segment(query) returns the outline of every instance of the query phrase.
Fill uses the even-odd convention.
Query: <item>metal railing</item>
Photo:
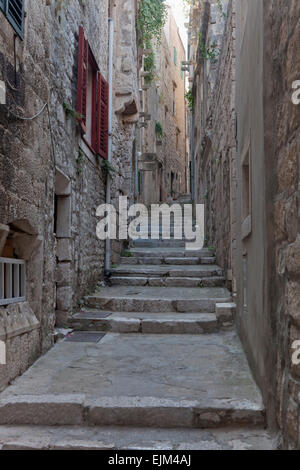
[[[24,260],[13,259],[9,258],[0,258],[0,305],[6,305],[14,303],[21,302],[26,300],[26,265]]]

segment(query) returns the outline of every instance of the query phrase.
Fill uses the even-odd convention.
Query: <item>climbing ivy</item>
[[[167,18],[167,8],[163,0],[141,0],[139,5],[139,9],[137,23],[137,27],[140,34],[140,43],[142,47],[146,48],[146,44],[154,40],[159,44],[161,40],[161,34]]]
[[[162,32],[168,15],[167,8],[163,0],[141,0],[139,4],[139,8],[137,22],[137,29],[139,33],[139,44],[144,49],[150,49],[153,51],[144,59],[144,70],[151,73],[145,78],[145,83],[151,84],[154,78],[155,62],[155,56],[152,45],[153,41],[160,45]]]
[[[190,111],[193,111],[194,109],[194,103],[195,101],[194,96],[192,90],[192,88],[185,93],[185,99],[187,100],[187,104]]]
[[[201,56],[202,59],[206,60],[210,60],[211,62],[215,62],[220,52],[220,48],[219,50],[216,42],[213,42],[210,46],[206,46],[205,42],[202,37],[202,33],[200,31],[199,36],[199,48]]]
[[[147,41],[145,45],[146,47],[144,48],[149,49],[153,50],[152,51],[144,60],[144,70],[150,73],[149,74],[149,75],[145,77],[145,82],[150,85],[152,82],[154,78],[155,66],[155,55],[150,41]]]
[[[160,122],[156,122],[155,129],[156,134],[159,139],[162,139],[163,135],[163,128],[161,123]]]

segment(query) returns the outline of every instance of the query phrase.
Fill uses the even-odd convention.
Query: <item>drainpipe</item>
[[[191,190],[191,194],[193,206],[194,206],[195,202],[194,182],[194,112],[191,113],[190,126],[190,157],[191,167],[190,169],[191,173],[190,178]]]
[[[109,52],[108,73],[109,95],[108,127],[108,162],[111,163],[112,159],[112,130],[113,96],[113,65],[114,43],[114,23],[112,18],[109,18]],[[106,241],[105,260],[105,274],[108,275],[110,271],[111,265],[111,241],[107,237]],[[111,180],[110,175],[107,175],[106,194],[106,203],[109,204],[111,203]]]

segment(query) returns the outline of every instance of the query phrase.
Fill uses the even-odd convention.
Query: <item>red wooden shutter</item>
[[[107,159],[108,157],[108,112],[109,88],[108,84],[101,74],[98,71],[97,78],[97,95],[96,118],[96,132],[95,145],[96,151],[102,158]]]
[[[83,27],[79,26],[79,31],[78,57],[78,73],[77,96],[77,112],[83,117],[79,121],[84,135],[86,132],[86,119],[87,97],[88,73],[88,66],[89,46],[85,34]]]

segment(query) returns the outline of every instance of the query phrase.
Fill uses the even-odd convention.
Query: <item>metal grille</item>
[[[6,305],[14,303],[21,302],[26,300],[26,266],[25,261],[21,260],[6,258],[0,258],[0,305]]]
[[[92,332],[76,331],[69,336],[64,340],[67,342],[88,343],[98,343],[105,335],[105,333]]]
[[[24,0],[0,0],[3,5],[7,18],[19,36],[23,39],[24,29]]]

